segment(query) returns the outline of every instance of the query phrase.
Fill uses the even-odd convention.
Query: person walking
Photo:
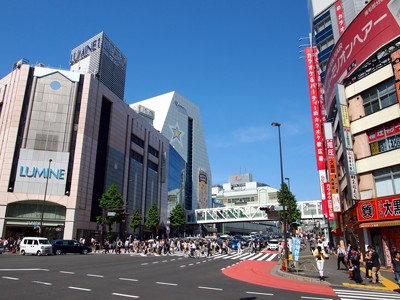
[[[371,256],[372,274],[372,279],[371,283],[375,284],[378,283],[382,283],[382,279],[380,270],[381,264],[379,255],[376,251],[376,249],[375,247],[371,247]]]
[[[345,261],[346,254],[346,250],[343,248],[338,244],[337,247],[337,270],[340,270],[340,263],[342,263],[344,265],[345,269],[349,269],[348,268]]]
[[[355,282],[359,284],[364,284],[361,276],[360,269],[361,254],[357,246],[353,246],[352,249],[350,259],[350,263],[351,267],[353,270],[353,274]]]
[[[393,258],[392,271],[394,273],[396,282],[397,282],[400,288],[400,251],[396,251]]]
[[[320,278],[320,280],[325,280],[324,273],[324,263],[326,255],[326,254],[322,247],[318,245],[317,249],[314,250],[313,255],[316,259],[317,268],[319,272]]]
[[[368,245],[365,257],[365,267],[366,269],[365,274],[365,278],[372,278],[372,246],[370,245]]]

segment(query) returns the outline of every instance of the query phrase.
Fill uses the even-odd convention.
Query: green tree
[[[104,227],[108,225],[108,238],[111,234],[112,226],[113,223],[121,223],[124,218],[125,209],[123,200],[121,195],[118,190],[116,185],[112,184],[107,191],[103,193],[99,200],[99,205],[102,210],[102,215],[96,217],[97,222],[102,226],[102,231],[105,232]],[[111,214],[114,212],[116,214]]]
[[[145,224],[146,228],[152,230],[153,235],[160,223],[160,213],[157,205],[154,202],[150,208],[148,212],[148,215]]]
[[[172,210],[170,214],[169,221],[170,219],[170,224],[172,228],[177,230],[178,234],[180,234],[181,233],[183,228],[186,224],[185,212],[184,211],[183,207],[178,202],[175,207]]]
[[[297,202],[294,195],[293,195],[291,191],[290,192],[286,183],[283,183],[282,189],[278,192],[278,201],[279,205],[283,206],[283,200],[284,198],[285,206],[285,211],[286,212],[282,211],[277,212],[283,221],[284,215],[286,215],[287,229],[287,231],[292,230],[293,235],[299,224],[297,224],[297,220],[301,220],[301,213],[300,211],[297,207]]]
[[[131,221],[129,225],[133,229],[134,233],[136,229],[140,226],[142,221],[142,217],[140,213],[139,209],[135,209],[132,215]]]

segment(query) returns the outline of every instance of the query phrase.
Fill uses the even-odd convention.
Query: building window
[[[159,152],[153,147],[149,145],[148,148],[148,152],[154,156],[158,158],[159,156]]]
[[[331,19],[329,15],[328,16],[316,24],[314,26],[315,33],[317,34],[326,28],[330,27],[332,23],[331,24]]]
[[[371,151],[372,155],[374,155],[395,149],[400,148],[400,120],[396,120],[396,121],[385,124],[374,128],[368,131],[368,138]]]
[[[399,103],[398,102],[395,87],[394,79],[391,78],[369,89],[362,93],[363,101],[364,105],[365,115],[369,115],[380,110],[385,108],[391,105]]]
[[[319,51],[321,52],[326,49],[333,45],[334,45],[334,41],[333,36],[330,36],[318,44]]]
[[[400,165],[392,167],[378,170],[373,172],[374,177],[375,181],[376,191],[377,197],[389,196],[390,195],[400,194]]]
[[[137,136],[133,134],[131,136],[131,141],[142,148],[144,148],[144,141]]]

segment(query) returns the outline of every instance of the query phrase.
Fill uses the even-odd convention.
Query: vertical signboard
[[[333,212],[341,212],[341,207],[339,193],[339,186],[337,170],[336,154],[334,144],[332,125],[331,123],[324,123],[324,130],[326,141],[327,158],[328,176],[330,184],[330,189],[332,200],[332,206]]]
[[[317,58],[317,51],[315,47],[310,47],[305,49],[306,67],[308,81],[308,85],[310,97],[310,102],[312,121],[314,136],[314,143],[316,154],[317,167],[319,175],[321,195],[321,198],[323,206],[323,212],[326,216],[327,212],[328,214],[325,196],[325,189],[324,185],[326,181],[326,159],[325,152],[323,123],[325,122],[325,116],[323,108],[324,106],[322,92],[322,87]]]
[[[207,174],[203,171],[200,171],[199,174],[199,178],[198,185],[199,183],[198,190],[198,208],[203,209],[208,207],[208,178]]]
[[[347,103],[344,86],[340,84],[336,84],[336,96],[337,106],[340,111],[338,111],[339,117],[340,133],[344,151],[344,168],[346,169],[345,174],[347,174],[347,183],[349,187],[348,199],[359,200],[359,192],[357,174],[355,157],[353,149],[353,145],[351,132],[350,127],[350,120],[347,107]]]
[[[344,18],[343,9],[342,5],[341,0],[338,0],[335,2],[336,14],[338,26],[339,31],[340,35],[344,32],[346,28],[345,25]]]

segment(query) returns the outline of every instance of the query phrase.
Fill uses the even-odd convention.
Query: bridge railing
[[[266,208],[266,205],[247,205],[245,206],[241,206],[223,207],[203,209],[196,209],[195,214],[196,222],[200,224],[211,223],[236,222],[245,221],[249,221],[276,220],[276,217],[270,218],[272,214],[264,210],[260,210],[260,207]]]

